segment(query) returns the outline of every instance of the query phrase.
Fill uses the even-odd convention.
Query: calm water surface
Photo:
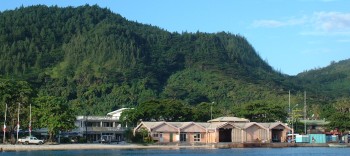
[[[304,156],[350,156],[350,148],[332,148],[324,147],[320,148],[318,147],[308,148],[302,147],[304,148],[261,148],[223,149],[179,149],[169,150],[149,149],[127,150],[77,150],[55,151],[38,151],[16,152],[1,152],[0,155],[3,156],[12,156],[16,155],[27,156],[93,156],[97,155],[106,156],[130,156],[137,155],[168,156],[175,156],[179,155],[184,156],[197,156],[201,155],[208,156],[212,156],[219,155],[223,156],[227,155],[234,156],[276,156],[281,155]]]

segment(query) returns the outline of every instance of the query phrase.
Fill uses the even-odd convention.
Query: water
[[[132,156],[136,155],[149,156],[175,156],[179,155],[184,156],[217,156],[215,155],[228,156],[277,156],[281,155],[296,156],[350,156],[350,148],[339,148],[317,147],[310,147],[312,148],[303,147],[301,148],[245,148],[223,149],[168,149],[164,150],[158,149],[148,149],[126,150],[74,150],[52,151],[37,151],[15,152],[4,152],[0,153],[0,156],[13,156],[17,155],[26,156],[93,156],[97,155],[102,156]]]

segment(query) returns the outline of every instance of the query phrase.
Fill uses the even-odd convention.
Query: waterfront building
[[[123,111],[128,109],[130,108],[122,108],[115,111],[107,113],[107,115],[105,116],[77,116],[76,118],[75,125],[77,128],[72,130],[72,131],[64,133],[68,136],[74,136],[74,135],[82,137],[86,137],[87,141],[90,142],[96,142],[103,141],[107,142],[111,141],[115,141],[119,142],[124,140],[124,138],[123,134],[127,127],[123,127],[120,121],[120,116]]]
[[[324,120],[312,120],[306,119],[308,120],[300,120],[300,122],[306,125],[307,134],[324,134],[329,133],[326,131],[327,127],[327,126],[330,122],[323,119]]]
[[[279,122],[269,123],[263,123],[251,122],[247,119],[235,117],[221,117],[205,122],[145,122],[141,122],[138,126],[134,128],[134,134],[143,130],[147,130],[148,134],[154,141],[162,143],[173,142],[198,143],[212,143],[227,142],[238,143],[261,142],[285,142],[287,134],[292,129],[283,123]]]

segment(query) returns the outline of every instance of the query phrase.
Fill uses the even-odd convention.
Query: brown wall
[[[268,140],[267,135],[269,132],[265,129],[263,129],[263,128],[256,125],[253,125],[251,126],[246,129],[245,130],[245,135],[246,139],[245,142],[255,142],[264,140]]]
[[[166,143],[171,141],[170,137],[172,133],[172,142],[179,142],[179,134],[177,133],[173,133],[169,132],[171,133],[162,133],[162,137],[153,137],[153,136],[151,137],[155,140],[158,140],[158,142],[162,142]]]
[[[199,141],[194,141],[194,135],[198,133],[186,133],[187,135],[187,142],[192,143],[198,142]],[[207,139],[207,137],[206,133],[201,132],[200,135],[201,133],[201,137],[199,142],[202,143],[206,143]]]
[[[237,128],[233,128],[235,129],[232,129],[232,142],[239,143],[243,142],[242,141],[242,130]]]

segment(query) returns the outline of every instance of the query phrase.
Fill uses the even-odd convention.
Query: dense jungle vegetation
[[[226,32],[211,33],[195,32],[170,32],[155,26],[130,21],[108,9],[92,6],[69,7],[63,8],[55,6],[50,7],[40,5],[22,8],[0,12],[0,84],[1,110],[5,109],[5,103],[9,104],[9,114],[14,114],[18,103],[21,103],[24,110],[32,103],[41,113],[46,110],[42,105],[52,107],[48,101],[58,101],[65,108],[76,115],[104,115],[108,112],[124,107],[140,108],[139,114],[146,114],[145,110],[151,110],[157,108],[159,116],[153,116],[152,119],[166,119],[176,121],[188,120],[195,121],[206,121],[210,115],[209,108],[214,107],[214,117],[229,115],[245,117],[255,121],[285,121],[288,114],[288,90],[292,95],[291,102],[293,106],[299,102],[297,109],[302,109],[304,90],[308,93],[308,116],[312,115],[318,118],[331,118],[332,112],[339,108],[333,105],[339,101],[349,101],[350,89],[350,60],[335,62],[326,68],[304,72],[296,76],[289,76],[275,70],[266,62],[259,55],[244,37]],[[25,118],[27,113],[20,114]],[[36,122],[40,122],[39,116]],[[0,120],[3,118],[3,111]],[[138,115],[133,121],[137,120]]]

